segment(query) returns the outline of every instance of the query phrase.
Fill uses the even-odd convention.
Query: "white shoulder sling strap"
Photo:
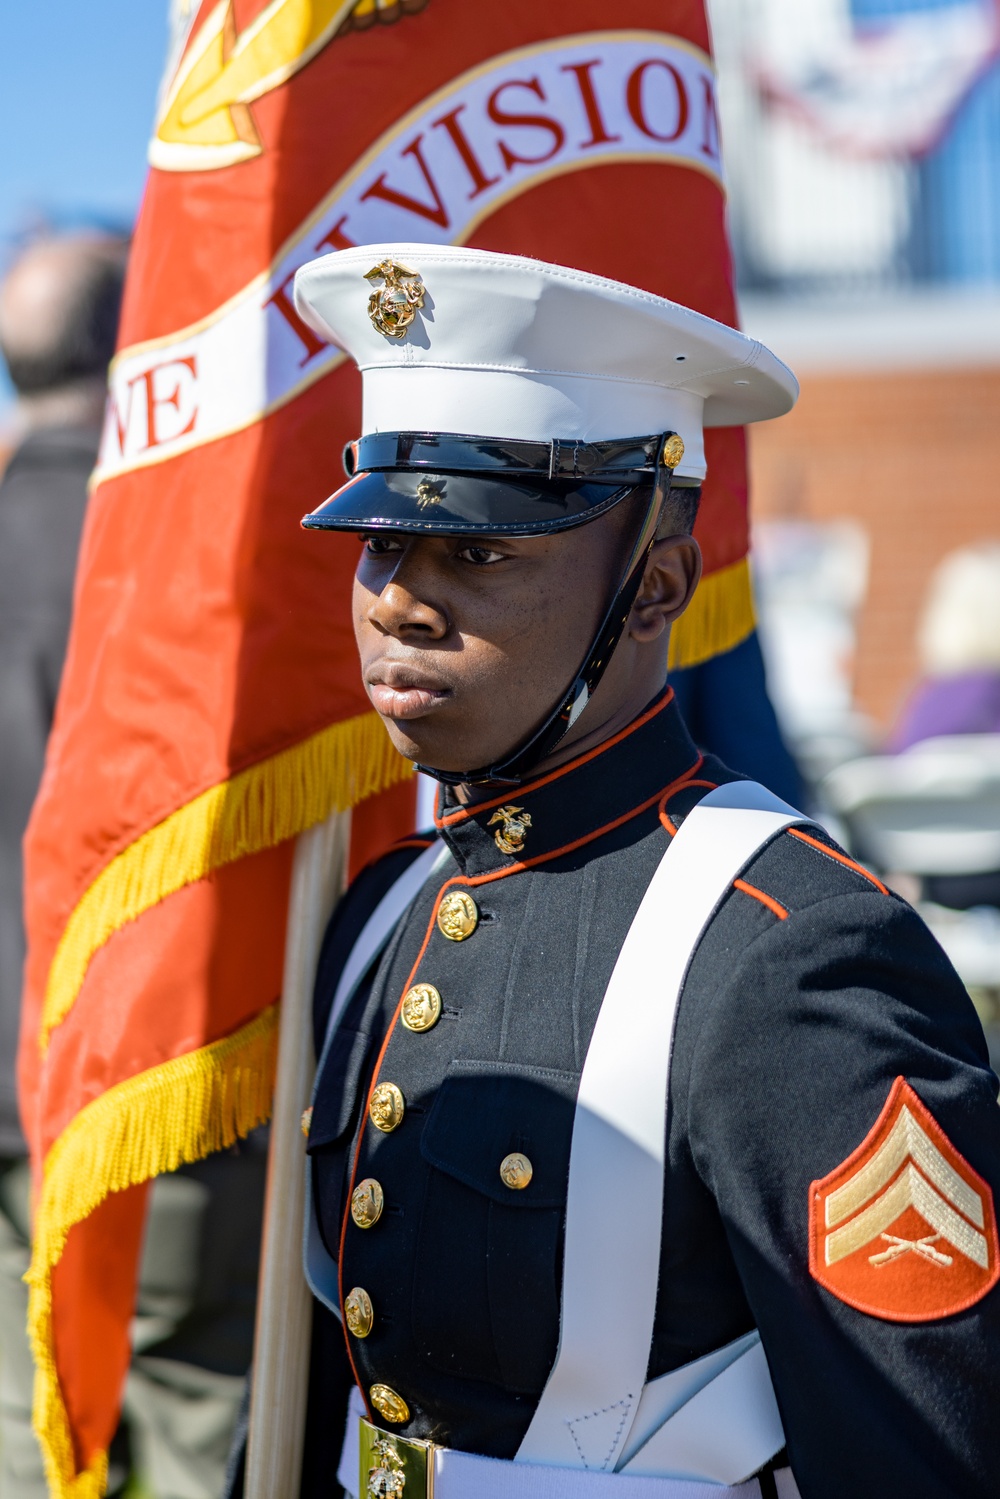
[[[687,970],[705,927],[737,876],[764,844],[789,825],[808,820],[754,782],[733,782],[708,793],[686,817],[652,879],[621,950],[600,1011],[583,1070],[572,1135],[565,1238],[560,1340],[556,1361],[515,1461],[601,1471],[649,1472],[649,1452],[643,1462],[643,1448],[671,1410],[646,1410],[636,1430],[653,1332],[660,1259],[669,1075],[675,1016]],[[685,1475],[734,1484],[768,1460],[782,1445],[779,1420],[776,1445],[758,1456],[754,1443],[729,1456],[743,1471],[691,1471]],[[772,1420],[761,1434],[765,1448],[774,1434]],[[761,1352],[745,1349],[767,1369]],[[643,1405],[656,1404],[652,1385]],[[672,1403],[683,1411],[686,1398]]]
[[[313,1091],[313,1101],[339,1020],[359,985],[386,947],[399,922],[425,883],[450,854],[448,848],[436,840],[413,861],[393,884],[368,918],[349,954],[334,995]],[[340,1318],[341,1313],[336,1262],[328,1253],[320,1235],[312,1200],[312,1173],[306,1161],[306,1195],[303,1250],[305,1275],[313,1294]]]
[[[337,986],[328,1019],[323,1050],[317,1066],[317,1076],[322,1069],[340,1017],[361,981],[387,945],[397,925],[424,884],[449,856],[449,849],[436,838],[407,868],[388,890],[371,914],[359,934],[349,954]]]

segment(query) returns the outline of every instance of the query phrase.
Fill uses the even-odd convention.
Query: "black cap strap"
[[[551,753],[580,716],[601,680],[627,624],[642,583],[647,559],[654,541],[662,501],[670,482],[666,478],[663,483],[650,486],[628,562],[582,663],[567,691],[538,730],[502,760],[490,766],[459,773],[447,772],[418,763],[415,768],[448,785],[520,785],[532,770]]]
[[[540,476],[548,480],[583,481],[614,486],[636,486],[653,483],[659,466],[664,460],[664,445],[670,433],[587,443],[554,439],[548,442],[426,432],[373,433],[346,445],[343,463],[350,477],[357,473],[392,470],[479,474],[496,478]]]

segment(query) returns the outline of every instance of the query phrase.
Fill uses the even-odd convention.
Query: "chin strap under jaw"
[[[461,772],[448,772],[418,763],[415,768],[447,786],[467,785],[517,788],[540,762],[549,756],[583,712],[603,676],[626,627],[643,579],[647,559],[654,540],[661,507],[670,487],[672,468],[661,461],[642,520],[620,584],[612,598],[586,656],[569,689],[540,728],[503,760],[476,770]],[[665,445],[673,435],[668,433],[662,441]]]

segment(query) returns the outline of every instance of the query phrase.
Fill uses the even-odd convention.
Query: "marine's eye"
[[[398,539],[392,536],[377,533],[364,537],[364,550],[371,556],[381,556],[391,552],[396,552],[402,550],[402,544]]]
[[[470,562],[478,566],[487,566],[505,560],[505,554],[496,551],[484,546],[467,546],[456,554],[459,558]]]

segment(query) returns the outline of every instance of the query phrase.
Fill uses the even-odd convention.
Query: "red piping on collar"
[[[667,802],[676,794],[693,786],[701,786],[711,790],[717,789],[717,783],[702,779],[689,780],[685,778],[681,785],[675,784],[667,789],[661,798],[659,809],[659,819],[663,827],[673,837],[677,835],[677,827],[666,811]],[[697,765],[692,767],[692,771],[700,769],[703,762],[702,756]]]
[[[459,808],[440,818],[435,810],[434,822],[438,828],[447,827],[480,813],[500,806],[518,797],[529,794],[554,781],[585,764],[621,742],[654,718],[674,699],[673,687],[667,686],[662,696],[638,718],[615,735],[536,780],[525,785],[511,788],[494,799]]]

